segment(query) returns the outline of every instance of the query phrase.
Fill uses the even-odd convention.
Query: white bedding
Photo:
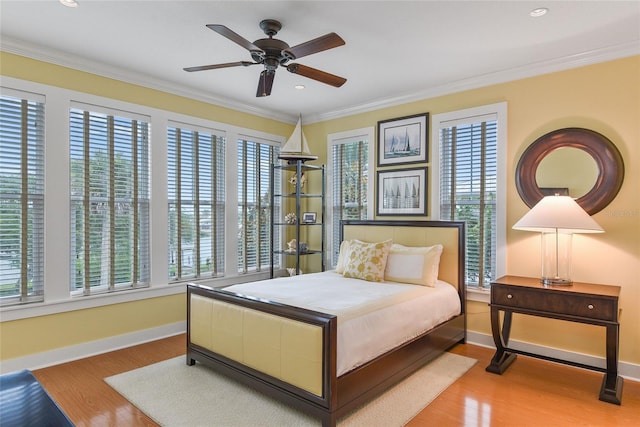
[[[437,281],[435,288],[394,282],[372,282],[344,277],[334,271],[322,272],[229,286],[223,290],[335,315],[338,319],[337,354],[337,376],[341,375],[417,336],[460,313],[460,301],[456,289],[448,283]]]

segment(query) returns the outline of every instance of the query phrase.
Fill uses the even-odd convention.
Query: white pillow
[[[350,241],[345,240],[340,244],[339,254],[336,266],[336,273],[343,274],[346,261],[349,255]]]
[[[376,282],[384,280],[384,273],[390,248],[392,244],[391,239],[382,242],[372,243],[364,242],[357,240],[350,240],[349,247],[348,256],[345,261],[343,276],[349,278],[356,278]]]
[[[434,287],[438,278],[440,257],[444,246],[439,244],[427,247],[409,247],[397,244],[393,244],[390,249],[385,272],[385,280],[390,281],[416,284],[425,286]]]

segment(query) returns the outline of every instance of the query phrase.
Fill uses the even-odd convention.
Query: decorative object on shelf
[[[289,247],[285,250],[285,252],[290,253],[296,253],[297,251],[297,243],[296,239],[292,239],[291,241],[287,242],[287,246]]]
[[[285,268],[289,274],[289,276],[293,276],[297,275],[296,272],[296,268],[292,267]],[[302,270],[299,270],[299,275],[303,274]]]
[[[377,215],[427,215],[427,210],[426,206],[427,196],[426,167],[419,168],[385,171],[377,171]]]
[[[300,253],[304,253],[303,254],[308,252],[308,247],[306,242],[300,242],[298,245],[298,249]]]
[[[292,134],[281,149],[278,158],[288,161],[289,164],[293,164],[298,160],[304,162],[308,160],[317,160],[318,156],[316,155],[312,155],[308,146],[307,140],[302,130],[301,121],[301,115],[299,118],[295,128]]]
[[[302,189],[306,183],[307,181],[307,179],[304,173],[305,172],[302,172],[300,178],[300,188]],[[294,186],[295,189],[297,182],[297,178],[295,174],[287,181]]]
[[[571,272],[572,233],[600,233],[605,232],[575,200],[568,196],[554,195],[544,197],[533,208],[514,224],[513,229],[518,230],[541,232],[542,236],[542,272],[541,283],[548,285],[572,285]]]
[[[302,218],[302,222],[305,224],[312,224],[316,223],[316,220],[317,216],[316,212],[304,212]]]
[[[290,224],[296,224],[297,222],[297,218],[295,213],[287,213],[284,218],[285,223]]]
[[[422,163],[428,161],[428,113],[422,113],[420,114],[381,121],[378,122],[378,166],[383,166],[414,163]]]

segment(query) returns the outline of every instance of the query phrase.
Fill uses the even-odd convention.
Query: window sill
[[[61,313],[110,305],[184,293],[186,288],[184,284],[174,284],[170,285],[159,286],[94,295],[68,298],[64,300],[52,301],[3,307],[0,310],[2,314],[1,319],[2,322]]]
[[[61,300],[0,307],[0,321],[4,322],[67,312],[142,300],[185,293],[187,284],[194,281],[186,280],[162,285],[154,285],[144,288],[85,296],[76,296]],[[198,283],[218,288],[233,284],[270,278],[268,272],[254,272],[236,276],[199,280]]]
[[[490,289],[484,289],[480,290],[476,288],[471,288],[467,287],[466,291],[466,295],[467,301],[473,301],[489,303],[490,301]]]

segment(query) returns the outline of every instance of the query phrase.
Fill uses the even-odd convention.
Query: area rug
[[[320,420],[308,416],[244,385],[228,378],[198,363],[193,366],[186,366],[185,355],[107,378],[106,382],[161,426],[172,427],[187,426],[191,427],[204,426],[238,427],[271,426],[320,426]],[[368,426],[403,426],[476,363],[474,359],[450,353],[445,353],[381,395],[338,421],[338,426],[343,427]]]

